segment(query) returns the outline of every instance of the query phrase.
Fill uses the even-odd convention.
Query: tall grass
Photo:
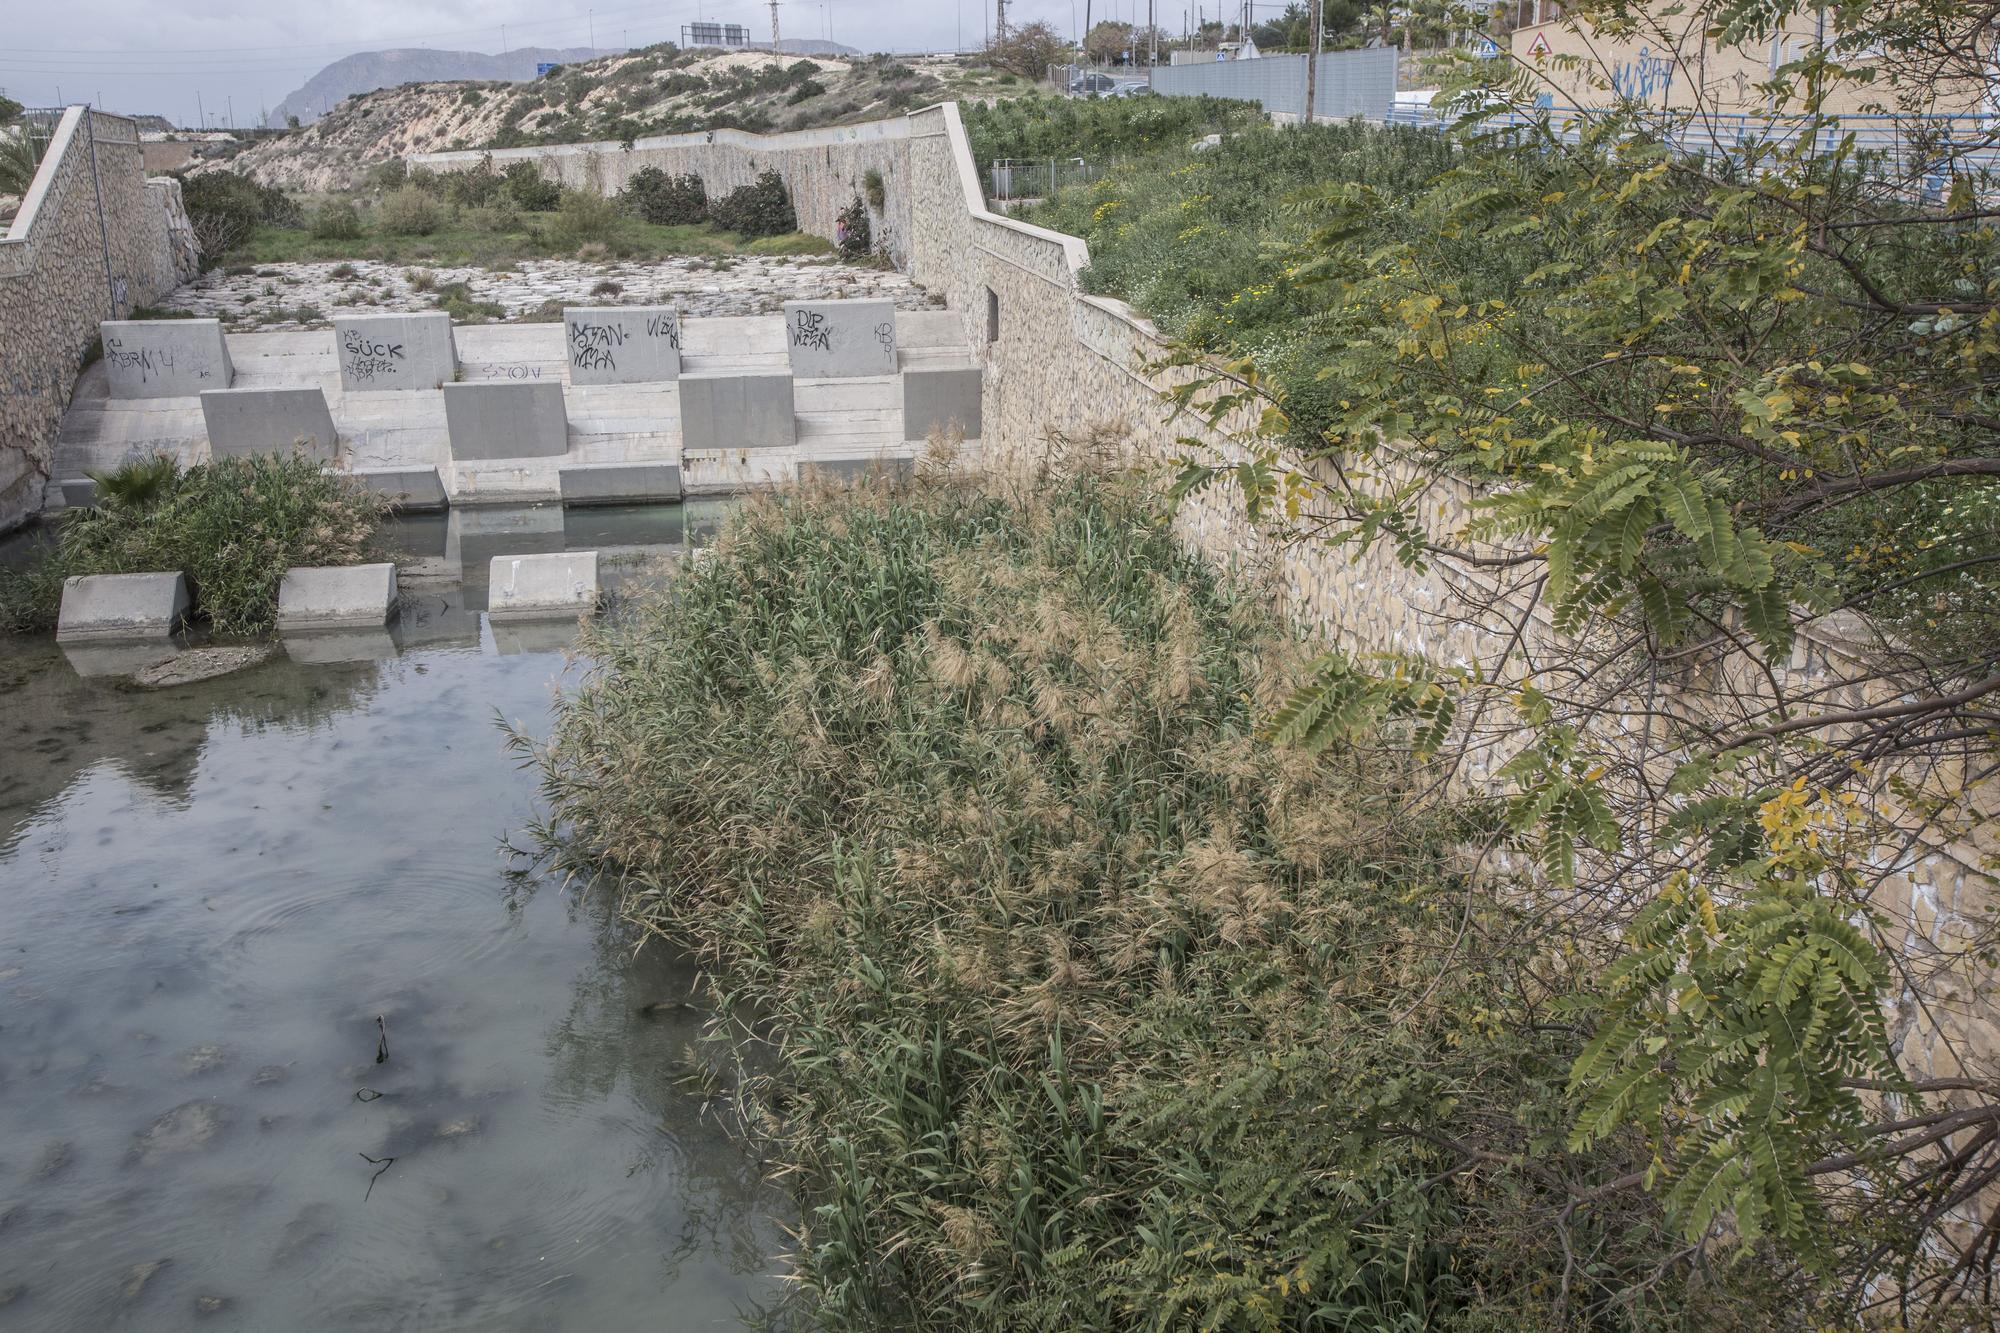
[[[0,572],[0,628],[22,633],[53,628],[59,611],[63,580],[74,575],[178,570],[187,574],[194,611],[223,633],[265,632],[274,625],[279,584],[287,567],[350,564],[366,559],[383,508],[380,501],[351,478],[323,471],[317,462],[300,454],[221,459],[179,472],[168,458],[146,459],[98,478],[99,505],[63,516],[55,545],[25,570]]]
[[[838,1328],[1503,1328],[1572,1326],[1581,1300],[1564,1293],[1564,1238],[1591,1254],[1591,1298],[1621,1278],[1652,1280],[1593,1327],[1660,1327],[1696,1321],[1720,1299],[1691,1292],[1646,1204],[1550,1226],[1571,1184],[1630,1170],[1629,1160],[1563,1153],[1561,1084],[1579,1039],[1559,1018],[1571,961],[1503,956],[1443,961],[1466,917],[1506,913],[1452,868],[1465,816],[1413,802],[1402,761],[1351,753],[1315,759],[1264,745],[1252,726],[1295,677],[1302,649],[1253,594],[1184,556],[1155,497],[1130,479],[1086,476],[1025,495],[961,485],[793,494],[750,502],[672,592],[590,632],[595,672],[566,700],[539,762],[554,817],[540,835],[575,865],[610,875],[636,923],[702,953],[715,980],[713,1037],[738,1059],[739,1110],[808,1207],[798,1249],[800,1319]]]

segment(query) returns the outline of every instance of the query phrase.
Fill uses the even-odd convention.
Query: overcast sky
[[[275,104],[327,63],[354,52],[404,45],[495,52],[506,46],[588,46],[593,31],[600,48],[675,40],[682,24],[698,18],[745,24],[760,35],[769,33],[770,8],[753,0],[661,0],[649,5],[620,0],[275,0],[0,0],[0,90],[31,107],[88,100],[118,113],[160,113],[179,123],[196,124],[196,93],[209,113],[232,106],[237,123],[255,124],[259,107]],[[781,34],[796,37],[827,36],[866,51],[942,51],[979,46],[991,22],[991,0],[787,0],[780,7]],[[1046,20],[1066,34],[1082,25],[1087,1],[1092,19],[1145,17],[1147,0],[1011,0],[1010,21]],[[1160,26],[1180,30],[1183,7],[1180,0],[1155,0]],[[1227,0],[1205,0],[1209,17]]]

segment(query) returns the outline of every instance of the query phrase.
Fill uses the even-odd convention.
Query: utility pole
[[[199,128],[205,131],[207,127],[204,108],[201,96],[197,89],[197,99]],[[58,99],[60,102],[60,90],[58,85]]]
[[[995,46],[1005,43],[1007,36],[1007,0],[996,0],[995,39]]]
[[[1303,123],[1308,124],[1313,123],[1315,115],[1317,80],[1317,68],[1319,61],[1322,38],[1322,0],[1310,0],[1309,8],[1310,38],[1308,45],[1308,61],[1305,86],[1305,103],[1303,111]]]
[[[780,49],[779,6],[780,0],[770,0],[772,32],[772,49],[775,54]]]
[[[1155,0],[1148,0],[1149,69],[1157,63],[1158,44],[1155,5]]]

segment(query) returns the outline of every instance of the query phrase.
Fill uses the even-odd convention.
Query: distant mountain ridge
[[[538,65],[585,61],[627,49],[557,48],[521,47],[496,55],[478,52],[407,48],[357,53],[331,63],[276,105],[267,118],[267,127],[282,128],[296,115],[302,124],[310,124],[349,96],[414,82],[473,81],[523,81],[535,78]]]
[[[313,123],[348,96],[415,82],[485,81],[523,81],[535,78],[539,65],[567,64],[621,53],[631,48],[619,46],[610,48],[516,48],[499,55],[478,52],[407,48],[357,53],[331,63],[276,105],[267,116],[267,128],[284,128],[293,115],[304,125]],[[846,56],[860,54],[855,48],[819,39],[784,39],[779,46],[784,54]]]

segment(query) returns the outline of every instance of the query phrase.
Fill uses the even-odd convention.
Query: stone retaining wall
[[[99,320],[125,317],[137,306],[157,301],[192,275],[198,266],[195,243],[176,181],[145,178],[135,123],[77,106],[65,111],[19,214],[0,241],[0,532],[16,525],[39,509],[63,409],[68,404],[81,360],[96,337]]]
[[[537,162],[545,176],[568,186],[615,194],[637,170],[654,166],[672,175],[695,174],[702,179],[711,201],[755,180],[765,170],[775,168],[787,183],[802,231],[833,239],[838,215],[858,197],[865,198],[865,174],[872,169],[883,176],[884,207],[870,210],[874,243],[900,267],[908,265],[911,210],[908,170],[908,119],[897,119],[765,136],[732,129],[635,139],[629,147],[612,141],[567,145],[411,155],[407,165],[439,171],[468,171],[489,160],[494,171],[504,171],[512,161]]]

